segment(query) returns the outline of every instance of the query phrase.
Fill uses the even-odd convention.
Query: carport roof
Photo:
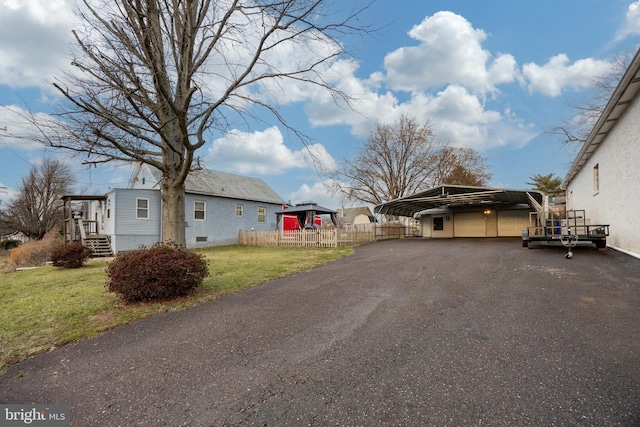
[[[535,190],[514,190],[480,187],[449,185],[443,185],[375,206],[375,213],[399,216],[411,217],[418,212],[439,207],[470,206],[492,205],[499,204],[509,205],[520,204],[527,204],[540,211],[543,200],[543,194]]]

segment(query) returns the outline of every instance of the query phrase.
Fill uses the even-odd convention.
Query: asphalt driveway
[[[521,250],[519,240],[436,240],[406,239],[363,245],[347,258],[187,310],[151,318],[109,332],[100,337],[74,344],[12,366],[0,379],[0,403],[55,403],[71,405],[72,426],[215,426],[232,425],[301,426],[305,425],[562,426],[640,426],[640,261],[617,252],[577,248],[571,261],[564,258],[564,248]]]

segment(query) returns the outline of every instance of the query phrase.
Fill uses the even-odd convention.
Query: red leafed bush
[[[81,268],[87,260],[90,259],[93,253],[91,249],[79,243],[70,243],[58,247],[53,250],[51,254],[51,260],[54,267],[71,268]]]
[[[107,282],[106,286],[109,292],[117,293],[126,302],[145,301],[156,299],[167,299],[188,294],[201,284],[205,277],[209,275],[208,264],[204,256],[171,243],[158,243],[150,247],[143,247],[137,250],[123,254],[119,254],[110,264],[107,269]]]

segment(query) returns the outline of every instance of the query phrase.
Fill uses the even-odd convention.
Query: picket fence
[[[370,227],[329,228],[308,230],[274,231],[261,232],[240,230],[238,237],[239,245],[252,246],[310,247],[327,247],[352,246],[376,240],[405,237],[413,233],[404,227],[374,226]]]

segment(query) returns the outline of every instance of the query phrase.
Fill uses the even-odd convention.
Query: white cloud
[[[356,78],[357,67],[344,69],[339,82],[340,88],[353,97],[352,110],[339,109],[330,98],[316,97],[304,108],[313,126],[327,126],[341,124],[351,126],[352,134],[362,137],[367,137],[377,122],[392,123],[403,114],[415,116],[420,120],[431,120],[439,139],[455,145],[469,146],[481,150],[490,146],[512,144],[519,146],[529,141],[533,134],[520,132],[516,123],[499,112],[486,109],[485,103],[488,93],[494,98],[500,95],[496,85],[514,82],[518,72],[517,64],[513,56],[506,54],[495,57],[481,46],[487,37],[485,32],[474,28],[465,18],[450,12],[439,12],[426,18],[408,33],[412,38],[419,41],[419,45],[399,48],[385,56],[385,72],[373,72],[366,80]],[[401,102],[394,92],[385,89],[386,87],[398,91],[411,91],[409,98]],[[505,136],[503,130],[514,129],[513,137]],[[500,137],[496,137],[494,128],[500,128]],[[436,94],[431,90],[435,88],[440,88]]]
[[[7,0],[0,9],[0,84],[16,88],[29,87],[42,87],[51,90],[50,82],[59,71],[69,66],[67,47],[70,40],[72,24],[76,18],[70,11],[70,7],[64,1],[34,0],[21,1]]]
[[[306,201],[312,201],[324,207],[336,210],[341,204],[340,200],[332,194],[329,189],[330,185],[330,181],[323,181],[321,182],[316,182],[310,185],[304,183],[295,191],[288,195],[288,199],[294,204],[300,203]]]
[[[509,83],[515,80],[516,70],[516,60],[510,55],[500,55],[492,60],[492,55],[481,47],[487,36],[484,31],[475,28],[463,17],[451,12],[443,11],[427,17],[407,34],[421,43],[417,46],[402,47],[390,53],[385,57],[386,83],[395,90],[414,91],[449,84],[459,84],[477,93],[496,92],[496,84]]]
[[[571,64],[569,59],[566,54],[559,54],[550,58],[548,62],[542,66],[532,63],[523,64],[522,70],[523,76],[527,79],[526,84],[530,93],[539,92],[552,97],[560,96],[566,88],[576,90],[588,88],[593,85],[594,77],[605,74],[611,70],[611,65],[609,62],[590,58],[578,60]]]
[[[214,141],[208,152],[209,161],[213,164],[215,168],[246,174],[254,173],[269,175],[278,175],[292,169],[306,169],[333,170],[336,166],[336,162],[321,144],[309,145],[298,151],[293,151],[286,146],[280,130],[275,126],[262,131],[258,131],[251,133],[234,130],[228,132],[225,136]]]
[[[629,4],[624,25],[617,31],[616,41],[620,41],[630,36],[636,35],[640,35],[640,0],[639,0]]]
[[[36,138],[41,138],[38,129],[33,125],[32,120],[41,120],[46,121],[51,120],[51,117],[43,113],[36,113],[34,118],[30,117],[32,113],[18,106],[13,105],[9,106],[0,106],[0,116],[2,119],[2,130],[0,130],[0,143],[4,146],[26,150],[40,150],[44,148],[43,144],[36,142]]]

